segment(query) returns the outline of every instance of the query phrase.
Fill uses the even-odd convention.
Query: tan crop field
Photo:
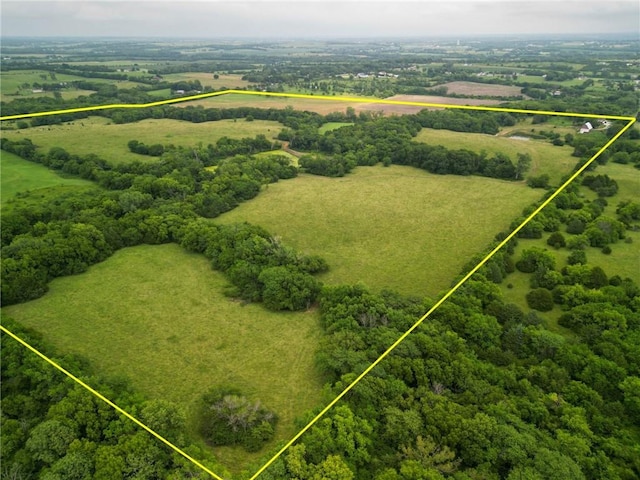
[[[367,111],[379,111],[387,115],[394,115],[413,114],[430,107],[420,106],[398,105],[379,103],[362,103],[322,98],[315,99],[307,98],[293,98],[238,94],[227,94],[204,99],[175,104],[182,107],[200,105],[206,108],[232,108],[246,106],[261,108],[270,108],[283,109],[289,107],[299,110],[315,112],[324,115],[334,112],[344,112],[347,107],[352,107],[356,112]],[[466,99],[437,96],[411,95],[395,95],[384,100],[454,105],[490,106],[500,104],[499,100]],[[348,96],[355,99],[360,98],[355,96]],[[369,97],[359,97],[364,99]]]
[[[488,96],[505,97],[521,95],[521,87],[491,84],[462,81],[456,81],[439,85],[433,88],[442,87],[446,87],[448,93],[455,94],[477,96]]]

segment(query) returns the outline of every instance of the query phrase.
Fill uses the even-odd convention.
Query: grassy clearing
[[[192,416],[194,403],[211,385],[230,384],[239,387],[248,395],[259,399],[280,416],[274,442],[291,438],[297,431],[293,424],[294,417],[320,404],[322,380],[314,367],[314,352],[321,334],[318,315],[314,312],[298,313],[272,313],[257,305],[242,305],[223,296],[221,291],[226,282],[222,275],[210,269],[209,262],[202,256],[187,253],[176,244],[158,246],[142,246],[120,250],[105,262],[92,267],[85,274],[55,279],[45,297],[23,304],[4,308],[3,313],[38,331],[60,351],[77,353],[88,357],[97,370],[105,374],[129,377],[136,388],[151,398],[165,399],[182,404]],[[214,449],[223,463],[233,469],[241,469],[246,462],[257,459],[259,454],[248,455],[242,450],[234,448]]]
[[[155,161],[154,157],[145,156],[130,152],[127,145],[131,139],[150,144],[160,143],[181,146],[197,145],[200,141],[205,145],[216,142],[221,137],[239,138],[254,137],[259,134],[263,134],[269,139],[273,139],[282,128],[280,123],[273,121],[255,120],[251,122],[230,119],[215,122],[195,123],[169,119],[148,119],[129,124],[112,124],[110,120],[102,117],[91,117],[62,125],[45,126],[13,131],[5,131],[4,135],[11,139],[29,138],[44,152],[55,146],[59,146],[74,154],[84,155],[93,153],[111,162],[116,163],[134,160]]]
[[[619,275],[623,278],[632,278],[636,283],[640,283],[640,232],[626,232],[634,241],[630,244],[621,242],[611,245],[612,253],[608,255],[603,254],[600,249],[587,247],[586,253],[589,266],[600,266],[608,276]],[[526,274],[516,271],[508,276],[501,285],[506,301],[517,304],[526,311],[530,311],[527,305],[525,296],[530,289],[530,274]],[[517,261],[520,257],[523,250],[535,247],[545,249],[555,257],[558,271],[566,265],[570,251],[565,248],[556,250],[545,244],[549,234],[545,234],[542,239],[519,239],[513,258]],[[539,314],[547,319],[549,329],[555,332],[570,335],[571,331],[558,325],[557,321],[562,312],[561,308],[555,305],[552,311]],[[507,288],[510,283],[514,288]]]
[[[0,151],[0,206],[3,207],[19,193],[57,186],[95,186],[92,182],[85,180],[73,178],[66,178],[61,176],[41,165],[27,161],[9,152]]]
[[[345,126],[350,126],[354,124],[351,122],[327,122],[318,129],[319,134],[323,134],[326,132],[334,130]]]
[[[213,73],[197,72],[187,72],[183,73],[168,74],[163,76],[163,80],[169,82],[190,81],[199,80],[203,87],[211,87],[217,90],[222,88],[229,89],[235,89],[247,87],[250,83],[246,80],[242,80],[242,75],[236,74],[218,74],[220,78],[214,79]]]
[[[290,161],[293,166],[298,166],[298,157],[284,150],[271,150],[273,151],[262,152],[254,155],[255,157],[276,156],[282,156],[287,157]]]
[[[532,311],[528,306],[526,300],[526,295],[530,290],[530,282],[531,274],[525,274],[518,271],[508,275],[500,286],[506,303],[512,303],[517,305],[526,313]],[[558,305],[554,305],[553,309],[548,312],[535,312],[546,320],[546,327],[551,331],[569,337],[575,336],[571,330],[558,324],[558,320],[563,312]],[[511,284],[511,288],[507,287]]]
[[[166,89],[162,89],[149,91],[147,93],[152,96],[155,97],[163,98],[167,98],[171,96],[171,89],[169,88],[164,88]]]
[[[353,283],[361,281],[374,289],[391,288],[405,294],[433,296],[447,287],[469,258],[488,245],[496,233],[508,227],[510,221],[520,213],[524,207],[540,197],[540,193],[521,184],[477,177],[437,176],[414,168],[398,166],[384,167],[359,167],[351,174],[342,178],[330,178],[307,175],[270,185],[256,198],[219,217],[219,223],[246,221],[260,225],[300,251],[320,255],[328,261],[331,270],[321,279],[328,283]]]
[[[421,142],[442,146],[452,149],[466,149],[478,152],[484,150],[490,155],[501,152],[507,155],[515,161],[518,153],[528,153],[533,160],[528,175],[538,175],[545,173],[550,175],[552,184],[557,184],[563,175],[568,174],[577,162],[576,158],[571,156],[573,149],[568,146],[559,147],[542,140],[518,140],[500,136],[494,136],[485,134],[457,132],[424,128],[418,134],[415,140]]]
[[[633,279],[635,283],[640,283],[640,232],[627,231],[626,235],[632,239],[632,243],[620,242],[611,245],[612,253],[608,255],[603,254],[599,248],[587,247],[586,252],[588,265],[601,267],[609,277],[615,275]],[[619,190],[615,197],[608,199],[609,204],[603,214],[616,219],[615,209],[621,201],[627,200],[640,201],[640,178],[634,166],[610,163],[606,165],[597,167],[596,174],[607,174],[618,182]],[[504,297],[509,301],[518,304],[528,312],[525,296],[529,289],[530,275],[516,271],[508,276],[502,284]],[[535,247],[547,249],[556,259],[556,268],[560,269],[566,265],[570,251],[565,248],[556,250],[545,244],[549,234],[545,234],[542,239],[519,239],[513,259],[518,260],[523,250]],[[557,304],[552,311],[540,314],[549,321],[549,328],[553,331],[567,335],[571,335],[571,331],[556,324],[562,312]],[[586,198],[593,200],[597,196],[583,187]],[[506,288],[507,284],[512,284],[513,288]],[[565,234],[566,239],[571,236]]]

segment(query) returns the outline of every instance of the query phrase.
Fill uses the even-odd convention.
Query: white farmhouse
[[[589,122],[587,122],[580,128],[579,133],[581,134],[585,133],[589,133],[593,128],[592,124]]]

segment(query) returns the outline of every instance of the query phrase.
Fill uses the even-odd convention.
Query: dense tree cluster
[[[319,292],[321,284],[311,275],[326,271],[328,267],[325,261],[315,256],[302,256],[290,248],[283,245],[261,228],[247,224],[216,225],[200,220],[195,220],[186,224],[180,233],[179,243],[187,250],[203,254],[212,261],[213,267],[226,273],[233,286],[227,293],[251,301],[264,301],[265,306],[274,310],[301,310],[309,307],[315,300]]]
[[[295,132],[288,132],[283,138],[289,138],[291,148],[303,150],[315,150],[326,155],[305,158],[305,168],[312,173],[330,176],[340,176],[348,172],[350,166],[359,165],[391,164],[408,165],[438,174],[477,175],[505,179],[520,179],[528,167],[531,159],[526,155],[522,155],[515,164],[506,155],[499,153],[492,157],[468,150],[450,150],[444,147],[415,142],[411,140],[423,127],[438,128],[447,128],[458,131],[483,132],[497,132],[501,121],[508,124],[513,118],[499,116],[483,118],[460,112],[434,112],[426,110],[418,114],[399,117],[375,118],[321,134],[309,127]]]
[[[132,153],[136,153],[144,155],[154,156],[159,157],[164,153],[164,145],[160,144],[147,145],[142,142],[135,140],[130,140],[127,145],[129,149]]]
[[[332,177],[341,177],[350,172],[356,165],[354,160],[349,161],[346,157],[340,156],[331,156],[320,154],[308,154],[300,157],[299,160],[299,164],[305,172],[317,175]]]

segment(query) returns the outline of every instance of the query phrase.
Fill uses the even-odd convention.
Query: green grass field
[[[212,270],[204,257],[186,252],[175,244],[158,246],[142,246],[120,250],[109,259],[92,267],[86,273],[54,280],[48,293],[42,298],[23,304],[4,308],[2,313],[38,331],[61,352],[73,352],[87,356],[100,373],[130,377],[136,388],[150,398],[166,399],[183,405],[189,413],[202,393],[213,385],[230,384],[241,388],[247,395],[260,400],[280,416],[274,442],[291,438],[297,431],[293,423],[294,418],[321,403],[322,380],[314,366],[314,352],[321,334],[317,312],[272,313],[255,304],[244,305],[226,298],[221,292],[226,282],[221,274]],[[216,452],[223,463],[233,470],[241,469],[246,462],[256,460],[260,454],[249,454],[238,448],[217,448]]]
[[[256,157],[282,156],[283,156],[289,159],[292,165],[298,166],[298,157],[284,150],[270,150],[272,151],[263,152],[253,155]]]
[[[68,178],[62,177],[42,165],[30,162],[8,152],[0,151],[0,206],[5,207],[18,193],[60,186],[96,186],[92,182],[85,180],[74,178]]]
[[[477,177],[437,176],[414,168],[398,166],[358,167],[354,172],[342,178],[330,178],[307,175],[269,185],[258,197],[221,216],[216,221],[223,223],[246,221],[260,225],[300,251],[325,257],[331,268],[322,278],[326,283],[354,283],[360,281],[374,289],[391,288],[405,294],[433,296],[447,287],[471,256],[486,247],[497,233],[506,228],[524,207],[540,197],[541,193],[521,184]]]
[[[218,74],[218,78],[214,80],[213,73],[197,72],[186,72],[184,73],[167,74],[163,76],[163,80],[169,82],[189,81],[198,80],[204,87],[208,86],[217,90],[222,88],[233,89],[243,88],[249,85],[248,81],[242,79],[242,75],[236,74]]]
[[[94,83],[114,84],[120,89],[134,88],[142,84],[136,82],[132,82],[127,80],[119,81],[95,78],[87,78],[73,75],[63,74],[55,74],[55,79],[51,78],[46,70],[12,70],[0,73],[0,100],[9,102],[17,98],[34,97],[34,98],[46,96],[53,97],[53,92],[33,93],[33,83],[59,83],[77,81],[90,81]],[[90,95],[93,91],[81,90],[69,87],[61,90],[62,98],[74,98],[81,95]],[[21,88],[24,83],[31,84],[26,88]],[[46,80],[41,76],[46,75]]]
[[[350,126],[354,124],[351,122],[327,122],[318,129],[318,133],[323,134],[328,131],[331,131],[340,128],[344,126]]]
[[[214,143],[223,136],[234,138],[254,137],[259,134],[263,134],[269,139],[274,139],[283,126],[279,123],[274,121],[255,120],[251,122],[230,119],[214,122],[194,123],[169,119],[148,119],[129,124],[113,124],[109,119],[102,117],[91,117],[86,119],[75,121],[68,124],[36,127],[22,130],[7,130],[2,133],[9,139],[30,138],[44,153],[54,146],[59,146],[74,154],[86,155],[92,153],[111,162],[116,163],[134,160],[155,161],[155,157],[144,156],[130,152],[127,145],[131,139],[150,144],[162,143],[183,146]]]
[[[557,184],[563,175],[568,174],[577,162],[577,158],[571,156],[573,149],[568,146],[559,147],[542,140],[518,140],[505,137],[474,133],[466,133],[424,128],[418,134],[415,140],[421,142],[436,145],[441,145],[450,149],[466,149],[478,152],[484,150],[490,155],[501,152],[509,156],[515,162],[519,153],[528,153],[532,159],[531,167],[527,175],[539,175],[545,173],[549,174],[552,184]]]

